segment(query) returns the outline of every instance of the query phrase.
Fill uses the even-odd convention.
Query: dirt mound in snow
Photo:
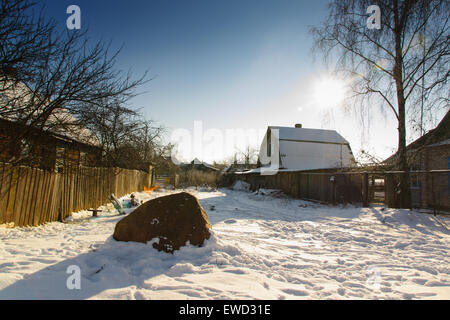
[[[185,245],[188,240],[190,244],[201,246],[206,239],[209,239],[211,226],[206,213],[195,196],[185,192],[180,193],[157,198],[146,202],[140,206],[134,211],[116,224],[113,236],[115,240],[122,241],[132,241],[145,243],[155,238],[159,238],[159,243],[154,243],[153,247],[159,250],[172,253],[176,250]]]

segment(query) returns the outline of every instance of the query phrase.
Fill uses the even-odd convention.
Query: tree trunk
[[[400,190],[398,207],[403,208],[411,208],[411,196],[409,184],[409,168],[407,159],[406,140],[406,113],[405,109],[406,101],[404,92],[403,73],[403,55],[402,40],[401,36],[403,32],[404,24],[404,16],[401,15],[398,5],[398,1],[394,1],[394,21],[395,25],[394,29],[395,47],[395,57],[394,76],[396,87],[398,110],[398,133],[399,131],[398,140],[398,167],[403,172],[400,177]]]
[[[405,110],[405,104],[403,100],[403,103],[399,103],[399,125],[398,129],[399,133],[398,150],[398,163],[400,170],[404,172],[400,177],[400,187],[399,204],[398,204],[400,208],[411,208],[411,194],[409,184],[409,167],[407,159],[406,141]]]

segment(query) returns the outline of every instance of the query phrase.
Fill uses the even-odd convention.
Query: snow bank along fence
[[[14,224],[14,226],[36,226],[46,222],[61,221],[68,217],[73,212],[98,207],[109,202],[109,196],[113,193],[118,197],[136,191],[144,190],[144,187],[149,188],[152,183],[152,172],[114,168],[96,168],[86,167],[66,168],[61,172],[52,172],[30,167],[14,167],[8,164],[0,164],[0,224]]]
[[[398,207],[398,194],[400,178],[404,171],[375,171],[371,172],[355,171],[316,170],[314,171],[280,171],[274,175],[262,175],[256,172],[234,174],[225,178],[229,184],[240,179],[250,184],[250,190],[256,190],[262,188],[279,189],[292,197],[328,203],[362,203],[365,207],[372,203],[385,204],[390,207]],[[428,208],[437,211],[450,211],[450,170],[431,170],[427,171],[410,171],[410,185],[412,201],[412,206],[418,208]]]

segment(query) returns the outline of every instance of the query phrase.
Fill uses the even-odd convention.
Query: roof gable
[[[1,84],[3,87],[0,96],[0,103],[2,103],[3,112],[0,116],[3,120],[14,122],[19,122],[24,121],[26,125],[30,125],[30,119],[38,117],[42,114],[48,100],[40,95],[35,93],[26,83],[19,81],[6,81]],[[101,143],[97,137],[87,128],[78,121],[66,108],[57,108],[48,117],[42,128],[46,132],[78,142],[97,147],[101,147]],[[36,99],[41,108],[36,110],[32,102]],[[22,107],[21,110],[12,109],[9,103]]]
[[[318,129],[300,128],[282,127],[274,126],[270,126],[269,129],[279,129],[279,140],[296,141],[301,141],[314,142],[325,143],[348,144],[348,141],[341,136],[341,135],[334,130]]]
[[[450,139],[450,109],[439,123],[436,128],[433,129],[407,146],[407,149],[410,150],[437,143],[445,140]]]

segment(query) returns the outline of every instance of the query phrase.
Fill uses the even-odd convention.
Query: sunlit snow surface
[[[0,299],[417,299],[450,299],[450,263],[449,256],[450,232],[430,215],[402,210],[352,207],[334,207],[281,197],[272,197],[270,192],[255,193],[222,189],[214,191],[187,189],[199,199],[213,226],[213,234],[203,247],[185,246],[173,255],[157,251],[149,244],[117,242],[112,237],[114,226],[124,216],[117,216],[111,206],[103,208],[102,216],[93,219],[88,211],[76,213],[65,223],[51,223],[35,228],[0,228]],[[67,268],[76,264],[81,270],[81,289],[69,290],[66,285],[68,277]],[[150,194],[136,192],[136,198],[143,201],[178,191],[159,190]],[[450,226],[450,219],[439,216],[440,221]]]

